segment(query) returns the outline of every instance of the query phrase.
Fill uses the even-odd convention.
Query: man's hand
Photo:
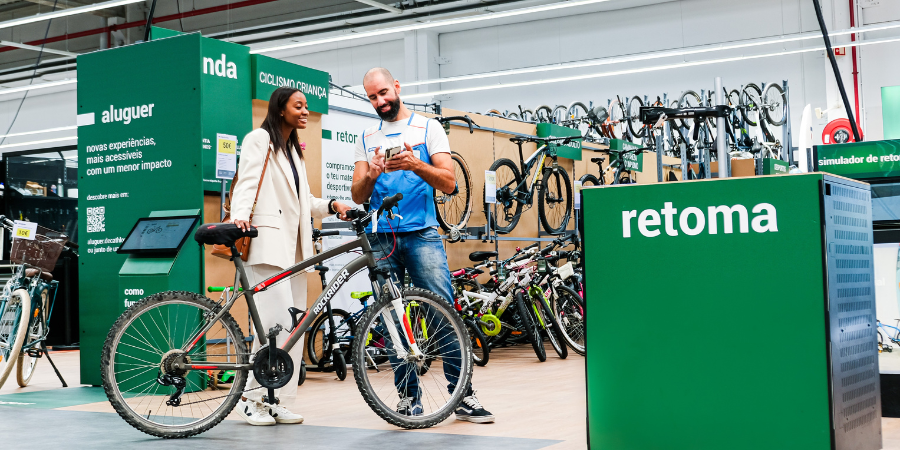
[[[369,179],[374,181],[376,179],[384,172],[385,166],[384,155],[380,148],[376,150],[376,151],[369,165],[367,176]]]
[[[415,156],[409,143],[404,143],[405,149],[386,162],[385,167],[386,171],[405,170],[414,171],[420,169],[421,165],[424,164],[421,160]]]

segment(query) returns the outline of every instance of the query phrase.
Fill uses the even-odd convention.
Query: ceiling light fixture
[[[428,98],[433,96],[459,93],[474,92],[497,89],[538,85],[543,84],[573,81],[622,75],[642,73],[682,68],[747,60],[812,52],[825,50],[824,45],[803,49],[756,55],[744,56],[689,62],[607,72],[539,80],[463,88],[442,90],[418,94],[405,95],[404,99]],[[875,40],[859,41],[843,44],[844,47],[851,47],[896,42],[900,41],[900,37],[895,37]]]
[[[607,2],[612,0],[578,0],[576,1],[565,1],[546,5],[499,12],[491,12],[475,16],[419,23],[404,26],[361,32],[353,32],[349,34],[282,45],[252,50],[251,54],[256,54],[303,47],[383,35],[387,34],[467,23],[498,19],[522,15]]]
[[[590,60],[578,62],[549,65],[482,73],[402,83],[404,87],[409,87],[442,83],[446,83],[515,75],[591,67],[672,57],[692,55],[712,52],[738,49],[806,40],[817,38],[821,39],[821,33],[813,32],[766,40],[727,44],[718,44],[675,50],[670,50],[607,58]],[[877,31],[896,28],[900,28],[900,21],[894,21],[889,23],[841,30],[828,33],[832,37],[850,34]],[[362,91],[362,84],[347,89]]]
[[[72,130],[77,129],[77,126],[68,126],[64,127],[60,127],[40,130],[25,132],[13,133],[4,135],[0,135],[0,138],[5,138],[21,136],[29,135],[46,133],[59,131]]]
[[[32,145],[48,143],[65,141],[72,140],[77,140],[77,136],[70,136],[72,137],[56,138],[25,142],[20,143],[8,144],[0,145],[0,149],[2,149]]]
[[[0,95],[10,94],[20,92],[38,89],[48,88],[58,86],[72,84],[77,83],[77,79],[67,79],[58,81],[36,84],[23,86],[4,89],[0,89]]]
[[[39,14],[12,20],[0,22],[0,29],[8,28],[52,19],[74,15],[136,3],[143,3],[145,0],[114,0],[73,8],[67,9],[49,13]]]

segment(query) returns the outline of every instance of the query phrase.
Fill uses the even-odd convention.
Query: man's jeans
[[[378,261],[378,267],[392,272],[397,280],[403,282],[405,272],[409,272],[413,286],[428,290],[442,297],[452,305],[452,288],[446,253],[439,233],[434,228],[427,228],[419,231],[396,233],[396,245],[392,234],[367,234],[376,260],[393,253],[389,258]],[[449,383],[448,391],[452,393],[459,378],[460,366],[454,363],[461,360],[461,350],[458,342],[450,331],[450,325],[443,322],[438,315],[426,311],[426,330],[439,330],[436,335],[430,335],[431,347],[439,349],[443,362],[444,373]],[[401,396],[413,397],[420,400],[422,394],[419,390],[419,382],[414,366],[396,358],[395,351],[390,358],[395,377],[395,383]],[[467,387],[467,396],[471,391],[471,387]]]

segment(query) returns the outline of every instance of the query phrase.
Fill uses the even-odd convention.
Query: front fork
[[[399,359],[424,361],[425,356],[416,342],[412,330],[410,318],[404,306],[401,292],[393,282],[390,277],[386,277],[381,289],[378,290],[377,281],[372,281],[375,285],[376,291],[381,290],[383,295],[388,296],[391,300],[391,305],[397,316],[401,321],[401,327],[396,325],[393,315],[388,312],[382,315],[385,327],[390,337],[394,343],[394,348]],[[404,336],[401,338],[398,328],[401,330]],[[404,342],[410,346],[408,350],[403,344]]]

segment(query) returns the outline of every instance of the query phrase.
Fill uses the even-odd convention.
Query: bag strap
[[[269,146],[264,164],[258,185],[256,194],[252,208],[248,220],[248,222],[252,223],[252,218],[254,214],[256,204],[258,200],[259,194],[264,177],[266,172],[269,159],[271,152],[272,145],[270,142]]]

